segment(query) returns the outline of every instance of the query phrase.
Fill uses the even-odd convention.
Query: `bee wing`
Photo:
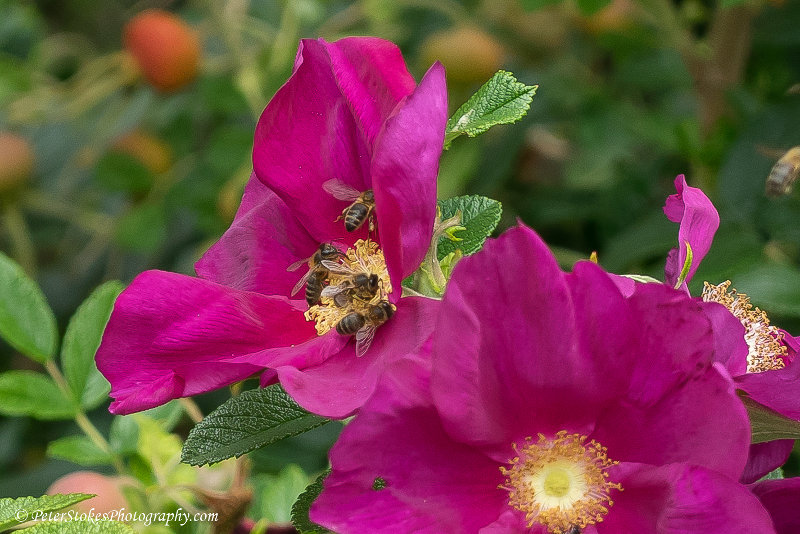
[[[377,327],[373,325],[367,325],[357,331],[355,335],[356,339],[356,356],[361,357],[365,355],[373,340]]]
[[[322,260],[321,264],[330,271],[336,274],[343,275],[351,275],[356,274],[359,272],[347,266],[328,260]]]
[[[293,296],[300,291],[300,290],[309,279],[314,269],[310,269],[297,283],[294,287],[290,295]]]
[[[289,271],[294,271],[298,269],[303,265],[308,263],[310,259],[311,258],[305,258],[292,263],[288,266],[286,270]]]
[[[321,297],[334,297],[339,294],[347,288],[342,285],[332,285],[324,288],[321,293]]]
[[[360,197],[361,192],[337,179],[331,179],[322,184],[323,189],[337,199],[344,201],[353,201]]]

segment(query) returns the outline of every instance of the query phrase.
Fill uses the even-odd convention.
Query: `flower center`
[[[771,325],[766,314],[756,306],[755,310],[746,294],[739,293],[734,289],[728,290],[731,284],[730,280],[716,286],[705,282],[701,298],[706,302],[716,302],[723,305],[741,322],[745,329],[745,340],[748,346],[748,372],[753,373],[784,368],[787,355],[787,348],[782,344],[783,332]]]
[[[621,484],[609,482],[607,469],[619,462],[608,460],[607,449],[593,440],[587,442],[587,436],[559,431],[552,440],[539,433],[536,443],[529,437],[521,444],[512,444],[517,456],[509,460],[510,468],[500,467],[501,472],[506,478],[505,484],[499,487],[509,492],[509,505],[525,513],[529,528],[536,523],[543,524],[552,534],[564,534],[602,521],[613,504],[609,494],[612,489],[622,490]]]
[[[315,327],[318,335],[322,335],[335,328],[342,319],[355,311],[368,318],[370,310],[393,292],[384,256],[377,243],[368,239],[359,239],[339,260],[341,270],[329,271],[327,278],[330,295],[323,293],[318,304],[310,307],[305,313],[306,320],[315,321]],[[372,274],[377,277],[377,283],[370,279]],[[354,278],[360,275],[360,279]]]

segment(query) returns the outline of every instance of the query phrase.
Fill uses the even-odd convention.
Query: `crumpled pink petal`
[[[694,275],[700,263],[710,249],[714,234],[719,226],[719,215],[710,200],[700,189],[688,186],[684,175],[678,175],[675,180],[676,194],[669,196],[663,209],[669,220],[680,224],[678,239],[679,247],[670,251],[665,267],[666,283],[673,286],[676,284],[687,257],[687,241],[692,249],[692,262],[687,276],[682,286],[687,291],[686,284]]]

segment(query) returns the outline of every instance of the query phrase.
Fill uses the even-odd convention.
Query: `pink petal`
[[[748,457],[748,462],[743,473],[740,478],[740,482],[747,484],[755,482],[776,469],[784,465],[792,451],[795,440],[787,439],[760,443],[750,445],[750,449]]]
[[[321,41],[303,40],[298,55],[298,64],[293,75],[275,95],[260,117],[255,134],[253,157],[255,174],[282,199],[318,243],[332,241],[352,242],[355,237],[347,235],[342,222],[336,220],[348,203],[339,201],[323,190],[322,183],[335,178],[362,192],[369,188],[369,164],[372,155],[371,150],[334,78],[326,45]]]
[[[311,337],[313,329],[287,300],[234,290],[202,279],[158,271],[148,271],[139,275],[117,300],[96,356],[98,367],[112,385],[112,413],[129,413],[157,406],[175,398],[203,393],[243,379],[264,369],[244,358],[240,363],[225,362],[227,358],[256,354],[264,348],[292,344]]]
[[[498,464],[470,448],[452,441],[443,428],[428,393],[427,364],[422,360],[409,358],[398,362],[388,371],[368,405],[345,429],[330,453],[332,472],[325,482],[323,492],[312,506],[310,516],[312,520],[337,532],[360,533],[387,533],[410,532],[436,534],[447,532],[473,532],[495,520],[506,505],[507,492],[496,487],[503,481]],[[386,488],[375,491],[372,485],[378,476],[386,482]]]
[[[789,479],[767,480],[754,484],[751,489],[769,513],[773,521],[777,534],[797,534],[800,530],[800,515],[798,511],[798,503],[800,503],[800,478],[793,478]]]
[[[754,373],[746,373],[735,377],[736,386],[757,402],[791,419],[800,420],[800,374],[800,359],[796,358],[783,369]]]
[[[305,265],[294,271],[287,271],[287,267],[298,260],[310,257],[317,249],[320,243],[313,240],[283,201],[253,175],[246,186],[242,203],[231,226],[194,266],[198,275],[208,280],[241,290],[289,297],[294,286],[309,269]],[[292,298],[302,300],[305,294],[302,290]]]
[[[428,71],[418,87],[387,121],[376,142],[372,170],[372,186],[374,190],[380,240],[387,262],[393,287],[400,287],[401,281],[419,267],[430,245],[436,211],[436,181],[447,119],[447,97],[444,68],[437,62]]]
[[[687,185],[684,175],[678,175],[674,182],[677,193],[668,197],[664,208],[664,212],[670,221],[680,223],[678,240],[679,244],[678,253],[670,253],[665,267],[666,283],[674,286],[682,269],[687,256],[686,241],[691,245],[693,256],[689,272],[686,281],[690,281],[700,263],[709,250],[715,233],[719,226],[719,215],[708,197],[699,189]]]
[[[367,137],[369,143],[373,144],[384,122],[390,115],[400,101],[414,90],[416,84],[413,78],[407,70],[401,52],[394,43],[374,37],[350,37],[331,43],[320,40],[330,56],[330,63],[337,83]]]
[[[459,441],[491,449],[495,445],[503,449],[518,437],[513,430],[535,428],[529,421],[533,413],[548,417],[553,397],[545,392],[574,392],[585,371],[572,355],[576,349],[572,336],[576,330],[575,315],[564,276],[552,255],[538,236],[527,227],[520,226],[507,231],[496,240],[488,240],[482,252],[459,261],[445,293],[433,343],[432,394],[448,432]],[[557,398],[570,402],[567,394]]]
[[[397,310],[391,320],[377,330],[374,340],[367,353],[362,357],[355,357],[354,343],[349,343],[340,351],[316,365],[288,365],[276,367],[280,382],[289,394],[302,406],[309,411],[323,416],[337,419],[347,417],[360,408],[372,393],[379,378],[391,363],[407,355],[418,352],[431,335],[439,302],[428,298],[406,297],[397,302]],[[347,341],[343,336],[331,333],[337,339]]]
[[[615,502],[602,523],[597,524],[598,534],[636,533],[641,534],[686,533],[721,534],[774,534],[772,523],[765,509],[744,486],[714,471],[684,464],[674,464],[658,467],[648,465],[622,464],[612,471],[610,479],[621,481],[624,490],[614,492],[613,498]]]
[[[595,431],[589,436],[608,448],[609,457],[617,461],[645,463],[659,465],[682,462],[705,467],[724,474],[737,481],[746,465],[750,433],[750,427],[746,411],[734,392],[732,381],[712,368],[699,377],[695,377],[667,392],[655,403],[633,404],[630,398],[622,399],[620,404],[607,406],[603,416],[597,420]]]

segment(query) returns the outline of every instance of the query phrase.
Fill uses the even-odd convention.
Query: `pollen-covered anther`
[[[319,303],[309,308],[305,313],[306,320],[315,321],[315,327],[318,335],[322,335],[335,328],[338,323],[348,314],[354,312],[366,314],[370,307],[387,298],[393,292],[384,256],[377,243],[369,239],[365,240],[360,239],[340,258],[339,263],[348,270],[357,273],[373,274],[378,276],[378,289],[374,296],[368,300],[356,298],[348,298],[346,306],[339,306],[332,297],[322,296]],[[327,280],[329,286],[338,286],[349,282],[353,275],[329,272]]]
[[[529,528],[538,523],[544,525],[551,534],[565,534],[575,527],[583,528],[587,525],[602,522],[613,502],[610,496],[611,489],[622,490],[621,484],[608,481],[608,469],[618,463],[607,458],[607,449],[593,440],[587,442],[587,436],[560,431],[551,439],[539,433],[537,442],[529,437],[520,444],[512,444],[517,456],[509,460],[510,468],[500,467],[501,472],[506,478],[505,484],[499,487],[509,492],[509,505],[525,513]]]
[[[729,289],[732,282],[726,281],[716,286],[705,281],[701,299],[707,302],[716,302],[723,305],[741,322],[745,329],[745,340],[748,346],[748,372],[753,373],[784,368],[788,349],[782,344],[783,332],[771,325],[765,311],[753,307],[748,296],[733,289]]]

